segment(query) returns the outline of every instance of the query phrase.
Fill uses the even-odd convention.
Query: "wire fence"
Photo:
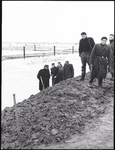
[[[17,42],[19,43],[2,43],[2,60],[7,59],[18,58],[35,57],[54,55],[65,54],[75,53],[78,52],[78,43],[21,43]]]

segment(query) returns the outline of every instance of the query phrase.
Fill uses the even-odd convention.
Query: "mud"
[[[97,83],[97,79],[93,84],[93,88],[89,88],[87,85],[89,74],[87,74],[85,81],[79,81],[79,77],[77,77],[63,81],[58,84],[48,88],[41,92],[35,95],[32,95],[27,99],[17,104],[18,113],[19,121],[19,125],[21,137],[21,144],[23,149],[37,149],[47,147],[47,146],[66,143],[69,140],[75,135],[80,138],[85,135],[86,131],[90,130],[90,127],[93,126],[94,122],[98,122],[108,111],[109,107],[112,102],[114,95],[114,85],[113,87],[114,82],[110,80],[110,77],[107,77],[104,81],[103,88],[98,88]],[[14,106],[12,107],[8,107],[3,110],[1,116],[2,119],[1,124],[1,147],[7,149],[19,149],[19,137],[17,132],[15,112]],[[80,145],[74,145],[79,148],[82,148],[83,144]],[[90,144],[90,148],[97,147]],[[99,149],[98,145],[97,146]]]

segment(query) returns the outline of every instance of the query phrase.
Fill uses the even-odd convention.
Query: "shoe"
[[[98,85],[99,88],[103,88],[103,86],[102,85]]]
[[[91,82],[89,82],[88,81],[87,86],[92,88],[93,86]]]
[[[84,78],[80,78],[80,81],[84,81]]]

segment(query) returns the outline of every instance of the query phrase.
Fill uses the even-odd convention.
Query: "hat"
[[[113,36],[115,35],[111,34],[108,36],[112,36],[115,37]]]
[[[64,62],[68,64],[70,62],[68,60]]]
[[[45,65],[43,66],[48,68],[49,66],[50,65]]]
[[[81,35],[86,35],[86,32],[82,32]]]
[[[107,36],[106,38],[105,36],[101,38],[101,40],[106,39],[107,41]]]

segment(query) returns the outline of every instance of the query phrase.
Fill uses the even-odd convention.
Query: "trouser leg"
[[[52,85],[56,84],[55,83],[55,80],[53,75],[52,80]]]
[[[86,62],[88,65],[89,67],[89,71],[90,69],[90,65],[89,61],[90,57],[90,54],[87,54],[86,57]]]
[[[81,79],[84,80],[86,72],[86,60],[84,56],[81,56],[82,67],[81,68]]]

